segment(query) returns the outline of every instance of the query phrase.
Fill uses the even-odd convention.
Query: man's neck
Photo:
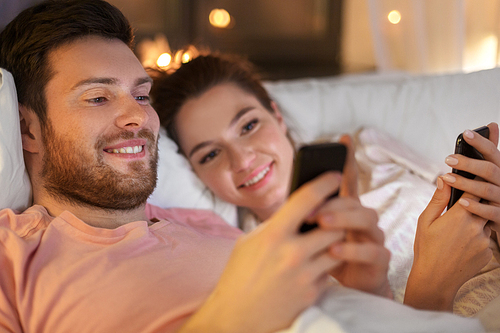
[[[128,223],[138,221],[148,221],[145,211],[145,203],[136,209],[128,210],[107,210],[96,207],[91,207],[56,200],[49,196],[45,196],[42,198],[34,198],[34,204],[41,205],[45,207],[50,215],[56,217],[60,215],[63,211],[68,211],[80,219],[88,225],[99,228],[114,229]]]

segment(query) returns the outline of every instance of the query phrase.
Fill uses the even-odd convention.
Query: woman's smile
[[[273,163],[269,163],[262,168],[257,169],[250,175],[249,179],[239,186],[239,188],[255,190],[260,188],[267,184],[270,179],[272,175],[272,171]]]

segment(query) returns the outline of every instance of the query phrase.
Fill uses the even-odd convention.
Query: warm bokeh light
[[[465,72],[471,72],[485,69],[489,69],[497,66],[498,37],[491,34],[477,40],[466,47],[464,55],[463,64],[463,68]]]
[[[191,55],[187,52],[182,55],[182,60],[181,58],[182,63],[186,63],[190,61],[191,59]]]
[[[231,21],[231,17],[229,13],[224,9],[214,9],[210,12],[209,16],[209,20],[211,25],[218,28],[224,28],[228,27]]]
[[[401,20],[401,16],[400,12],[396,10],[392,10],[388,15],[388,19],[390,23],[394,24],[398,24]]]
[[[168,53],[162,53],[158,58],[156,63],[158,67],[166,67],[170,65],[172,58],[170,54]]]

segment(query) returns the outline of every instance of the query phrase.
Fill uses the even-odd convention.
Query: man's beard
[[[45,152],[41,174],[46,191],[55,198],[69,203],[107,210],[132,210],[144,204],[155,188],[157,179],[157,168],[158,158],[157,139],[151,131],[144,129],[138,132],[138,137],[147,139],[148,144],[143,148],[150,153],[149,163],[142,161],[129,161],[129,174],[123,174],[103,162],[103,148],[110,143],[119,139],[127,140],[135,137],[133,132],[126,131],[113,135],[100,137],[96,143],[93,152],[88,152],[83,149],[74,141],[65,140],[55,133],[51,124],[47,122],[42,128],[42,135],[45,147]]]

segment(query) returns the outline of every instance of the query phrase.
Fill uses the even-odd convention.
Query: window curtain
[[[500,0],[368,0],[368,6],[377,67],[381,71],[391,71],[400,70],[423,74],[452,72],[466,72],[496,67],[499,62],[500,8]],[[389,22],[389,15],[392,11],[396,11],[400,18],[397,24]]]

